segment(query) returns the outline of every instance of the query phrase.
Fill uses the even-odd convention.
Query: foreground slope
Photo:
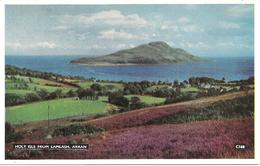
[[[225,100],[233,99],[238,97],[247,96],[254,93],[254,91],[242,91],[240,92],[230,93],[223,95],[204,98],[194,100],[185,102],[183,102],[161,106],[149,108],[140,109],[140,110],[131,111],[115,115],[108,117],[101,118],[94,120],[93,120],[86,122],[103,128],[104,128],[108,130],[115,129],[119,129],[129,127],[139,126],[145,124],[151,120],[161,117],[170,115],[183,111],[188,111],[194,108],[205,107],[213,103],[218,101]]]
[[[80,135],[65,137],[58,137],[47,140],[29,140],[21,142],[23,143],[38,143],[42,144],[46,143],[53,144],[61,144],[66,143],[72,140],[83,143],[89,144],[89,149],[85,150],[72,151],[68,150],[47,151],[43,151],[30,156],[31,159],[109,159],[148,159],[146,158],[158,159],[197,158],[254,158],[254,123],[253,119],[214,120],[197,122],[182,124],[171,124],[157,125],[143,126],[105,132],[100,135],[89,137],[85,135]],[[246,149],[242,150],[236,150],[234,147],[237,143],[246,145]],[[25,158],[27,153],[19,151],[16,156],[16,158]],[[11,147],[12,146],[7,146],[7,152]]]
[[[243,116],[238,118],[230,117],[230,119],[208,120],[175,124],[148,124],[147,122],[153,119],[170,115],[175,115],[179,112],[189,112],[196,108],[201,108],[206,107],[220,101],[225,101],[253,95],[254,91],[242,91],[218,96],[203,98],[191,101],[157,107],[147,108],[111,116],[94,120],[81,121],[80,124],[89,123],[106,128],[106,131],[90,135],[82,133],[78,135],[61,136],[53,137],[50,139],[46,139],[46,135],[54,128],[60,126],[64,126],[69,123],[73,123],[73,121],[60,121],[58,125],[51,122],[51,130],[43,128],[44,122],[39,126],[31,124],[26,124],[20,127],[24,128],[35,127],[28,132],[27,130],[24,139],[14,143],[47,144],[53,144],[80,143],[89,145],[89,149],[76,151],[66,151],[62,150],[52,151],[36,151],[36,152],[13,150],[12,143],[6,145],[6,150],[7,158],[34,159],[113,159],[118,159],[161,158],[167,159],[184,158],[254,158],[254,120],[252,116]],[[243,144],[247,147],[242,150],[235,149],[235,144]]]
[[[80,118],[82,119],[81,123],[87,123],[95,125],[99,127],[105,128],[107,130],[121,129],[131,127],[140,126],[145,124],[151,120],[166,116],[175,114],[179,112],[189,111],[195,108],[200,107],[206,107],[211,104],[215,102],[229,100],[245,96],[252,95],[255,91],[242,91],[240,92],[229,93],[223,95],[204,98],[197,99],[195,100],[166,105],[154,107],[150,107],[117,114],[105,117],[100,117],[102,118],[95,119],[84,117]],[[47,125],[49,123],[46,121],[40,121],[36,122],[30,122],[16,127],[17,131],[24,131],[28,129],[40,128]],[[71,118],[60,119],[50,120],[50,123],[54,125],[63,126],[79,122],[71,122]]]

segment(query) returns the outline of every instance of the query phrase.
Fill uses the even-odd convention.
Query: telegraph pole
[[[48,104],[48,131],[49,129],[49,114],[50,106]]]

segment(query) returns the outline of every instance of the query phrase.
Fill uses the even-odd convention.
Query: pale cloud
[[[236,23],[230,22],[221,21],[220,23],[219,21],[219,24],[220,28],[227,29],[239,29],[240,27],[240,25]]]
[[[22,44],[18,42],[10,43],[11,42],[6,42],[5,45],[6,48],[17,49],[22,48]]]
[[[51,29],[54,30],[58,30],[56,31],[65,30],[69,29],[69,27],[64,25],[58,25],[60,26],[56,26]]]
[[[188,25],[180,27],[181,30],[185,32],[204,32],[204,29],[194,24],[190,25]]]
[[[165,25],[161,25],[160,29],[162,30],[166,30],[169,29],[169,26]]]
[[[38,42],[40,43],[32,44],[31,47],[35,47],[38,48],[36,47],[45,48],[54,48],[58,47],[58,45],[52,42]]]
[[[121,11],[115,10],[110,10],[106,11],[103,11],[91,14],[70,15],[66,15],[52,16],[54,18],[58,19],[58,22],[62,25],[58,25],[55,29],[57,30],[66,28],[70,27],[71,28],[79,26],[85,26],[102,25],[121,26],[129,28],[135,28],[144,27],[148,23],[145,19],[134,13],[135,14],[124,15]]]
[[[30,44],[23,44],[19,42],[7,42],[6,45],[7,48],[16,49],[28,49],[43,48],[51,49],[59,47],[58,45],[52,42],[51,42],[43,41],[45,42],[41,42]]]
[[[78,34],[75,36],[79,39],[77,40],[86,40],[88,35],[88,33],[81,33],[83,34]]]
[[[191,23],[189,19],[185,17],[178,18],[176,22],[170,21],[164,21],[160,27],[161,30],[169,30],[175,32],[203,32],[205,31],[204,28],[196,24],[192,23]]]
[[[135,46],[132,44],[128,44],[120,43],[122,44],[113,45],[112,48],[117,49],[125,49],[132,48]]]
[[[204,48],[209,48],[209,46],[203,42],[199,41],[201,42],[191,42],[185,41],[178,44],[183,48],[201,48],[199,49]]]
[[[253,10],[253,5],[235,5],[233,6],[229,6],[226,10],[227,13],[232,15],[237,16],[243,15],[249,12],[252,12]]]
[[[186,17],[180,17],[177,21],[182,24],[185,24],[190,22],[190,20]]]
[[[215,48],[222,49],[231,49],[231,48],[235,49],[244,48],[248,49],[249,48],[251,49],[253,46],[246,43],[237,42],[233,41],[221,41],[210,43],[206,43],[202,41],[195,42],[187,41],[183,41],[179,43],[178,42],[178,46],[182,48],[197,49],[217,49]]]
[[[198,26],[194,24],[189,24],[191,25],[171,25],[173,26],[163,25],[161,26],[161,30],[170,30],[174,32],[204,32],[204,28]]]
[[[136,45],[131,44],[121,43],[119,44],[111,44],[107,45],[101,44],[91,44],[84,47],[83,49],[86,50],[90,51],[94,49],[103,50],[111,50],[111,49],[116,51],[122,49],[128,49],[133,47]],[[74,47],[76,48],[72,48],[75,49],[81,49],[81,47]]]
[[[231,41],[225,41],[221,42],[217,42],[216,45],[217,47],[228,48],[248,48],[246,49],[251,48],[249,49],[253,48],[253,46],[246,43],[237,42]]]
[[[227,41],[225,42],[217,42],[216,45],[218,47],[234,47],[235,45],[233,41]]]
[[[88,32],[78,32],[71,30],[66,33],[72,37],[70,38],[76,38],[78,40],[82,41],[86,40],[89,36],[90,33]]]
[[[232,41],[221,41],[210,43],[206,43],[202,41],[195,42],[187,41],[183,41],[176,44],[170,44],[173,46],[182,47],[180,48],[197,49],[202,49],[207,50],[212,49],[210,50],[221,49],[252,49],[253,47],[254,46],[247,44],[249,43],[244,43]]]
[[[99,34],[98,38],[103,39],[114,40],[119,39],[134,40],[142,40],[146,37],[142,35],[137,35],[129,33],[126,32],[122,30],[118,31],[114,30],[116,29],[110,29],[112,30],[108,30],[99,32]]]

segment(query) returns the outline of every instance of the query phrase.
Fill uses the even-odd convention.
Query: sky
[[[163,41],[176,48],[181,48],[195,55],[200,56],[254,56],[254,5],[179,5],[172,5],[7,5],[5,11],[6,11],[5,22],[5,47],[6,55],[88,55],[95,56],[108,54],[123,49],[131,48],[136,46],[154,41]]]

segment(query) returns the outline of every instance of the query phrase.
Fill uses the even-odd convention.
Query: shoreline
[[[107,63],[103,63],[91,64],[81,63],[71,62],[71,64],[74,64],[84,66],[127,66],[142,65],[147,65],[145,64],[133,64],[129,63],[123,64],[117,64]]]
[[[173,65],[180,64],[184,64],[184,62],[174,63],[161,63],[147,64],[142,63],[144,64],[139,63],[141,64],[128,63],[120,64],[106,63],[102,63],[90,64],[84,63],[70,62],[70,64],[74,64],[82,66],[144,66],[159,65]],[[186,62],[187,64],[190,63],[199,63],[197,62]]]

